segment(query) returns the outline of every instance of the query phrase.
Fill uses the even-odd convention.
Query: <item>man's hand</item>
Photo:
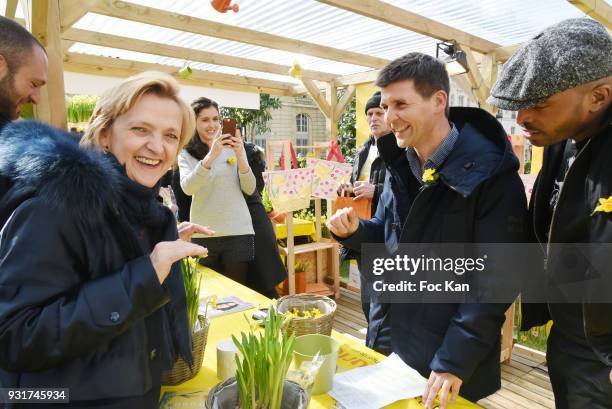
[[[200,233],[208,235],[213,235],[216,233],[207,227],[198,224],[187,222],[181,222],[178,226],[178,231],[180,240],[187,241],[191,241],[192,236],[196,233]]]
[[[436,397],[439,392],[440,409],[446,409],[449,401],[449,393],[451,394],[450,399],[450,403],[455,403],[458,396],[463,381],[456,376],[450,373],[438,373],[432,370],[428,382],[422,397],[425,406],[430,409],[432,408]]]
[[[375,187],[376,186],[366,181],[364,182],[356,182],[353,190],[355,195],[354,200],[373,198]]]
[[[351,184],[349,183],[343,183],[341,184],[340,184],[337,190],[337,193],[339,197],[347,197],[352,195],[353,193],[353,188]]]
[[[349,208],[340,209],[330,218],[326,224],[329,230],[337,236],[341,238],[346,238],[356,232],[359,226],[359,219],[353,208],[349,206]]]

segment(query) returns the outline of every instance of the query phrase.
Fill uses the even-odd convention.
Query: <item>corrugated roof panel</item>
[[[217,13],[210,5],[208,0],[130,0],[138,4],[263,32],[387,59],[392,59],[414,50],[434,55],[437,40],[373,19],[343,10],[312,0],[235,0],[240,6],[240,12]],[[547,26],[567,18],[583,16],[582,12],[564,0],[507,0],[503,2],[496,0],[449,0],[434,2],[427,0],[389,0],[388,3],[419,14],[502,45],[510,45],[525,41]],[[365,71],[371,68],[292,53],[238,42],[219,39],[102,16],[89,13],[75,25],[79,28],[121,35],[146,40],[286,65],[291,65],[296,59],[304,68],[344,75]],[[233,72],[237,69],[198,63],[198,67],[220,72]],[[274,79],[282,78],[288,82],[288,77],[264,73],[249,72],[250,76]]]

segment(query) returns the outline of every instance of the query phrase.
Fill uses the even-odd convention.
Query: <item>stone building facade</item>
[[[324,142],[328,140],[325,127],[325,118],[311,98],[307,95],[291,97],[287,96],[281,97],[282,105],[281,109],[271,111],[272,118],[268,124],[270,131],[264,134],[257,135],[254,142],[265,149],[267,141],[289,140],[293,143],[296,153],[306,155],[306,149],[299,149],[299,146],[310,146],[317,142]]]
[[[325,118],[309,95],[293,96],[280,97],[283,105],[281,109],[271,111],[272,118],[269,124],[270,131],[264,134],[257,135],[254,142],[265,149],[267,141],[285,140],[289,139],[293,144],[297,153],[305,155],[307,150],[298,148],[301,146],[309,146],[316,142],[324,142],[328,140],[325,127]],[[469,106],[478,107],[477,103],[472,97],[467,95],[451,79],[450,106]],[[498,111],[497,116],[508,134],[516,135],[520,133],[520,128],[516,122],[516,112],[506,111]],[[276,158],[281,154],[277,151]]]

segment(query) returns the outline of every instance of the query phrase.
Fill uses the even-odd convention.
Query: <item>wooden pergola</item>
[[[66,127],[64,80],[63,71],[119,77],[125,77],[144,70],[159,70],[173,74],[183,83],[196,86],[282,95],[309,94],[326,118],[326,128],[331,140],[337,140],[336,123],[354,95],[356,84],[371,82],[388,60],[374,56],[280,36],[118,0],[7,0],[3,15],[14,18],[20,2],[25,18],[24,25],[46,46],[49,57],[49,85],[44,87],[42,101],[36,110],[37,117],[60,127]],[[77,42],[199,62],[287,76],[290,66],[211,52],[74,28],[74,24],[89,12],[135,22],[316,57],[372,68],[364,72],[341,76],[327,72],[303,69],[300,84],[195,69],[188,81],[178,77],[176,66],[154,64],[131,60],[88,55],[70,52],[70,47]],[[454,77],[460,87],[486,109],[495,111],[484,102],[496,78],[499,64],[508,59],[519,45],[503,47],[496,43],[379,0],[319,0],[319,2],[443,41],[454,40],[467,55],[469,73]],[[568,0],[592,17],[612,28],[612,7],[604,0]],[[347,89],[342,99],[337,102],[336,91],[339,87]],[[203,1],[203,7],[208,7],[208,1]]]
[[[49,84],[43,88],[42,101],[36,108],[36,116],[59,127],[66,128],[64,71],[116,77],[126,77],[145,70],[156,70],[171,73],[183,84],[206,87],[287,96],[309,94],[326,118],[326,129],[330,140],[337,140],[337,122],[355,94],[357,85],[374,81],[378,73],[389,61],[376,56],[276,35],[118,0],[6,0],[3,15],[14,18],[20,4],[25,18],[22,22],[42,43],[47,49],[49,60]],[[494,112],[494,108],[486,104],[486,99],[496,79],[499,65],[508,59],[520,45],[505,46],[379,0],[317,0],[321,3],[442,41],[454,40],[466,54],[470,72],[453,77],[465,93],[472,96],[485,109]],[[370,70],[348,75],[339,75],[329,72],[307,69],[301,71],[301,85],[289,80],[288,73],[291,66],[132,38],[124,36],[80,29],[72,26],[89,12],[129,21],[309,56],[366,67]],[[76,42],[154,55],[286,76],[288,81],[274,80],[195,69],[189,80],[179,77],[177,67],[132,60],[82,54],[68,51]],[[583,12],[612,29],[612,7],[604,0],[566,0]],[[502,361],[511,355],[513,311],[509,311],[503,344],[507,347],[502,353]],[[338,102],[336,95],[339,88],[345,89],[342,99]],[[208,0],[202,0],[202,7],[209,7]]]

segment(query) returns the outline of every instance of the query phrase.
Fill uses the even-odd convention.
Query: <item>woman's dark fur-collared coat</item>
[[[70,136],[40,123],[20,122],[6,126],[0,136],[0,174],[11,179],[12,187],[0,200],[0,382],[3,387],[22,387],[69,388],[71,402],[85,401],[127,399],[139,408],[138,398],[159,385],[162,370],[170,367],[179,354],[191,362],[190,334],[187,322],[184,286],[179,264],[175,264],[169,276],[161,286],[149,257],[150,250],[157,242],[175,240],[178,236],[174,216],[156,200],[156,189],[149,189],[129,180],[112,156],[80,148]]]

